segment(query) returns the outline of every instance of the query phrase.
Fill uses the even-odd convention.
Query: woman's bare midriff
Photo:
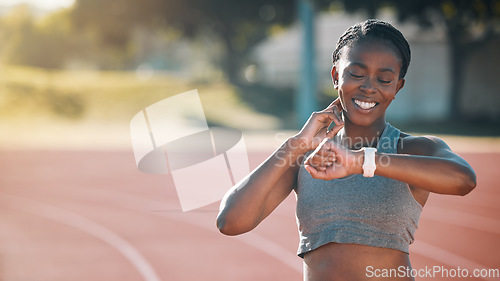
[[[394,249],[382,248],[353,244],[328,243],[308,253],[304,257],[304,281],[352,281],[369,280],[373,281],[378,280],[400,280],[409,281],[415,279],[406,274],[411,268],[410,262],[408,254]]]

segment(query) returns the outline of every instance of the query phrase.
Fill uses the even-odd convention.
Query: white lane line
[[[233,239],[241,241],[249,246],[262,252],[278,260],[298,273],[302,274],[303,268],[302,260],[293,253],[285,248],[269,239],[254,232],[249,232],[244,234],[232,237],[226,237],[229,239]],[[166,216],[171,219],[198,227],[203,228],[221,235],[215,226],[215,224],[208,225],[200,221],[188,220],[182,217],[176,216],[166,213],[159,213],[159,215]]]
[[[240,241],[255,249],[256,249],[276,259],[295,271],[300,273],[302,276],[303,270],[303,265],[302,260],[295,253],[288,250],[280,245],[265,237],[260,235],[253,231],[240,235],[232,237],[226,237],[229,239],[235,239]],[[207,224],[204,219],[203,221],[186,218],[192,214],[188,213],[184,213],[172,214],[164,212],[158,212],[157,214],[179,222],[189,224],[193,226],[205,229],[215,233],[221,236],[215,225],[215,221],[211,221]],[[138,204],[138,200],[143,201],[142,206],[133,210],[145,211],[143,206],[147,205],[161,206],[165,204],[165,203],[161,201],[146,199],[140,199],[121,192],[112,191],[106,190],[106,192],[115,193],[119,193],[121,198],[119,199],[126,201],[126,205],[122,206],[123,208],[130,209],[131,206]],[[117,195],[109,197],[114,199],[115,203]]]
[[[26,212],[52,220],[76,228],[89,234],[105,242],[122,254],[128,260],[132,263],[146,281],[161,281],[153,268],[143,256],[130,244],[124,239],[105,227],[83,216],[48,204],[39,202],[34,200],[6,194],[0,194],[0,201],[2,205],[15,210]]]
[[[473,261],[460,256],[436,246],[427,243],[420,240],[414,243],[411,247],[410,252],[441,262],[450,266],[455,269],[459,267],[462,269],[467,269],[469,274],[470,275],[474,274],[473,270],[485,270],[482,272],[488,272],[488,269],[484,266]],[[483,280],[492,281],[498,281],[499,279],[492,276],[488,277],[475,277],[480,278]],[[436,274],[435,278],[436,277],[440,274]],[[445,275],[440,277],[446,277]]]
[[[423,214],[421,219],[427,220],[431,220],[454,225],[490,232],[496,234],[500,234],[500,220],[485,217],[454,210],[449,210],[444,208],[433,206],[425,206],[423,210]]]
[[[235,239],[276,259],[285,265],[302,275],[303,269],[302,260],[293,252],[285,248],[269,239],[254,232],[250,232],[245,234],[233,237],[227,237],[227,239]],[[95,199],[95,195],[89,195],[90,190],[100,198],[117,204],[119,207],[130,210],[145,212],[155,209],[165,207],[166,203],[162,201],[136,197],[123,192],[99,189],[87,188],[84,192],[80,192],[79,197],[88,196]],[[155,212],[155,214],[166,217],[173,220],[207,230],[215,233],[221,235],[215,225],[215,218],[210,218],[210,222],[206,220],[206,214],[202,213],[181,213]],[[197,218],[202,216],[201,220]],[[72,191],[73,195],[76,190]]]

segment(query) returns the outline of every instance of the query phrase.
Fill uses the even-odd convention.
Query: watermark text
[[[396,268],[376,268],[372,266],[366,266],[366,276],[370,278],[372,277],[377,278],[402,278],[406,277],[421,278],[493,278],[500,278],[500,269],[487,269],[483,268],[479,269],[470,269],[459,267],[453,268],[449,268],[442,266],[426,266],[425,268],[415,269],[408,266],[400,266]]]

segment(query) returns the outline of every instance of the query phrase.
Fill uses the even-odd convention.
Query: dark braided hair
[[[348,28],[340,38],[337,43],[336,48],[333,53],[333,65],[340,59],[340,57],[343,47],[347,46],[351,46],[355,43],[370,38],[380,39],[385,40],[391,43],[399,54],[402,61],[402,65],[400,73],[400,78],[403,78],[407,72],[411,57],[410,46],[400,31],[387,22],[375,19],[370,19]]]

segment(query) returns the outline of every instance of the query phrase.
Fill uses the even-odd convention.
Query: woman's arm
[[[378,164],[376,174],[382,176],[405,182],[413,186],[435,193],[455,195],[466,195],[476,187],[476,176],[474,171],[470,165],[462,158],[453,152],[445,142],[436,137],[409,137],[405,144],[408,148],[403,149],[404,154],[376,155],[376,163]]]
[[[436,137],[408,137],[403,139],[404,144],[400,154],[394,154],[376,153],[375,160],[377,166],[375,174],[407,183],[412,186],[431,192],[443,194],[466,195],[476,187],[476,176],[474,171],[464,159],[452,152],[446,143]],[[327,141],[315,155],[308,158],[306,162],[306,168],[313,177],[326,180],[343,177],[349,174],[363,174],[362,166],[364,159],[364,154],[362,150],[352,151],[332,141]],[[327,166],[330,162],[334,164],[322,170],[314,167]]]
[[[228,191],[222,200],[217,220],[217,226],[221,232],[227,235],[235,235],[247,232],[253,229],[277,207],[289,194],[295,186],[298,172],[303,155],[308,151],[314,149],[325,137],[333,137],[343,125],[337,106],[340,101],[336,100],[323,111],[313,113],[300,132],[295,136],[290,138],[257,168]],[[337,124],[329,132],[328,128],[333,121]]]
[[[254,228],[266,217],[287,197],[294,187],[297,175],[299,165],[295,164],[304,153],[298,149],[302,146],[299,139],[292,137],[286,141],[266,160],[246,177],[230,189],[221,201],[220,212],[217,218],[217,226],[221,232],[227,235],[235,235],[247,232]]]

